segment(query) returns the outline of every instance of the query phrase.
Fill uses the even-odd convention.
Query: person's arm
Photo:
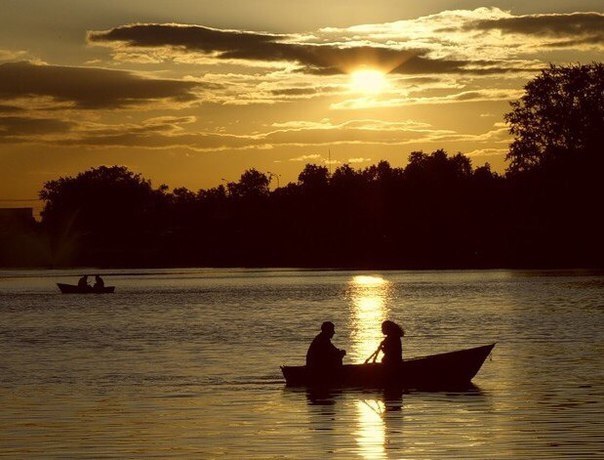
[[[384,340],[379,344],[379,345],[375,352],[366,359],[365,362],[366,363],[371,362],[369,361],[375,362],[379,353],[379,352],[383,350]]]

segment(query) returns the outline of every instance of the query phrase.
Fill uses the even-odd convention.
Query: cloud
[[[294,162],[305,162],[323,160],[322,156],[318,154],[312,154],[308,155],[302,155],[294,158],[290,158],[289,161]]]
[[[249,56],[254,56],[274,55],[275,51],[280,49],[281,41],[286,39],[288,35],[266,34],[244,31],[224,30],[194,25],[166,24],[133,24],[114,28],[106,31],[92,31],[88,33],[88,40],[93,43],[112,42],[120,42],[133,47],[147,47],[151,48],[161,46],[181,47],[191,51],[198,51],[206,53],[221,52],[235,55],[242,54]]]
[[[499,30],[505,33],[558,37],[574,37],[589,36],[596,37],[601,41],[604,37],[604,14],[593,12],[583,13],[555,14],[543,14],[505,17],[471,22],[464,27],[468,30]]]
[[[116,147],[139,147],[155,149],[177,148],[187,148],[194,151],[219,151],[275,148],[285,146],[322,146],[332,144],[402,145],[421,140],[439,139],[457,135],[453,132],[434,129],[428,124],[411,121],[390,122],[379,120],[352,120],[335,124],[327,119],[318,122],[306,121],[293,121],[274,125],[262,132],[236,135],[219,130],[211,131],[193,131],[186,126],[196,121],[195,116],[180,117],[155,117],[136,123],[116,123],[110,124],[93,121],[76,121],[12,117],[0,118],[0,135],[7,141],[73,146]]]
[[[482,149],[477,149],[464,153],[468,157],[472,158],[473,157],[504,157],[508,153],[509,149],[507,148],[486,148]]]
[[[530,15],[518,16],[495,7],[483,7],[472,10],[458,10],[444,11],[431,15],[410,19],[378,24],[365,24],[344,28],[325,28],[315,33],[319,40],[331,42],[358,43],[387,45],[396,48],[424,50],[421,55],[436,61],[445,60],[466,60],[471,61],[489,59],[503,64],[509,59],[522,54],[539,52],[553,46],[581,50],[591,47],[601,48],[604,43],[602,38],[604,27],[603,20],[604,14],[591,12],[579,13]]]
[[[27,62],[0,63],[0,97],[7,99],[42,97],[49,97],[57,101],[69,103],[80,109],[118,108],[160,100],[168,100],[184,102],[194,100],[192,89],[200,84],[195,82],[164,79],[156,79],[143,77],[130,72],[88,67],[71,67],[47,65],[39,65]]]
[[[386,72],[401,74],[432,74],[455,73],[480,74],[485,72],[510,71],[515,69],[495,68],[497,62],[471,59],[450,59],[442,57],[435,59],[428,57],[425,49],[412,49],[401,46],[392,46],[386,43],[374,43],[367,45],[357,45],[349,43],[318,43],[302,42],[303,37],[295,35],[271,34],[232,30],[224,30],[195,25],[163,24],[132,24],[118,27],[104,31],[92,31],[88,33],[88,41],[93,44],[101,44],[112,47],[120,54],[127,53],[128,49],[143,49],[168,48],[173,49],[173,55],[184,53],[202,53],[218,60],[244,60],[256,62],[260,61],[270,63],[295,63],[299,66],[298,71],[316,75],[335,75],[349,72],[361,66],[381,69]],[[141,53],[136,53],[138,61]]]
[[[4,141],[107,147],[184,148],[196,151],[210,151],[323,146],[333,144],[362,145],[396,145],[474,142],[473,147],[498,148],[510,138],[505,127],[496,127],[482,134],[457,132],[411,121],[394,122],[363,119],[344,120],[357,114],[328,111],[342,109],[388,109],[402,106],[460,104],[460,112],[469,113],[472,104],[481,103],[480,112],[500,110],[485,103],[503,104],[522,95],[521,85],[545,66],[543,59],[578,55],[570,52],[552,52],[552,47],[592,51],[602,44],[602,13],[578,13],[519,16],[497,8],[480,8],[473,10],[455,10],[402,21],[322,29],[305,34],[282,34],[175,24],[132,24],[88,33],[88,43],[107,47],[115,60],[132,62],[135,69],[167,61],[175,65],[146,67],[182,73],[182,80],[153,77],[138,73],[98,67],[103,60],[88,60],[88,67],[72,67],[30,62],[14,62],[24,56],[0,51],[0,57],[11,57],[11,62],[0,63],[0,135]],[[368,95],[351,88],[349,73],[364,67],[377,67],[387,74],[388,85],[378,93]],[[156,115],[167,109],[185,107],[202,118],[207,112],[211,119],[199,121],[190,116],[148,118],[150,113],[119,112],[112,109],[136,107],[157,110]],[[228,106],[249,104],[283,104],[276,109],[232,107]],[[288,116],[298,117],[300,113],[312,114],[317,121],[288,120]],[[358,116],[390,116],[394,110],[374,111]],[[270,122],[262,126],[262,115],[270,112]],[[417,113],[433,111],[421,107]],[[276,116],[283,117],[281,123],[274,122]],[[458,107],[446,107],[450,114]],[[588,52],[578,58],[588,60]]]
[[[242,60],[276,62],[295,62],[310,73],[333,74],[342,73],[355,66],[363,63],[394,68],[414,55],[413,51],[394,50],[386,47],[344,47],[293,42],[295,35],[266,34],[246,31],[224,30],[194,25],[164,24],[135,24],[118,27],[107,31],[98,31],[88,32],[88,42],[100,44],[113,44],[117,49],[170,47],[178,51],[196,52],[211,55],[217,59],[230,60]]]
[[[0,113],[10,113],[19,112],[23,110],[22,108],[16,106],[6,105],[0,105]]]
[[[481,20],[468,23],[464,28],[469,31],[480,31],[487,32],[496,31],[509,36],[529,37],[528,45],[541,46],[545,48],[566,48],[575,49],[592,48],[601,49],[604,45],[604,14],[595,12],[578,12],[566,14],[542,14],[502,17],[494,19]]]
[[[319,121],[292,120],[268,125],[264,130],[251,133],[236,134],[224,131],[220,125],[213,130],[196,130],[197,117],[192,116],[164,116],[149,118],[138,122],[106,123],[95,118],[64,120],[58,119],[15,117],[0,117],[0,143],[13,143],[96,148],[129,148],[133,147],[157,150],[186,149],[192,152],[244,151],[291,148],[326,149],[332,146],[427,146],[439,146],[454,142],[456,146],[467,145],[474,149],[481,147],[489,148],[510,143],[506,125],[496,123],[491,130],[479,133],[466,133],[434,127],[429,124],[411,120],[393,121],[374,119],[357,119],[339,122],[334,122],[326,118]],[[325,158],[319,155],[305,155],[289,161],[310,161],[326,163]],[[363,156],[348,161],[370,161]]]
[[[288,88],[271,90],[271,93],[276,96],[286,96],[293,97],[300,96],[307,97],[316,95],[322,92],[321,88],[305,87],[294,87],[292,88]]]
[[[30,140],[35,139],[42,141],[46,135],[66,134],[73,128],[74,124],[68,121],[58,119],[9,116],[0,117],[0,143],[15,143],[26,142]]]
[[[357,158],[349,158],[347,162],[348,163],[352,164],[367,163],[372,161],[371,158],[355,157]]]
[[[25,51],[0,49],[0,61],[13,61],[19,59],[24,59],[27,54]]]
[[[330,108],[334,110],[352,110],[374,108],[388,108],[415,105],[437,105],[468,102],[482,102],[509,101],[517,99],[524,93],[519,89],[479,89],[470,91],[452,92],[454,88],[446,94],[439,96],[432,96],[428,95],[418,96],[395,97],[390,95],[382,98],[374,97],[364,97],[348,99],[335,103],[331,104]]]

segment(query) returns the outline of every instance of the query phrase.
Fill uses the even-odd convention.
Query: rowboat
[[[56,283],[62,293],[66,294],[68,293],[91,294],[113,293],[115,289],[115,286],[105,286],[101,288],[97,287],[89,286],[83,288],[77,285],[74,285],[62,283]]]
[[[286,386],[318,386],[341,387],[377,388],[397,387],[415,389],[440,389],[457,388],[468,386],[494,347],[495,343],[489,345],[404,360],[400,366],[393,367],[387,367],[380,363],[347,364],[332,370],[328,373],[324,372],[319,374],[311,372],[306,366],[282,366],[281,369],[286,381]]]

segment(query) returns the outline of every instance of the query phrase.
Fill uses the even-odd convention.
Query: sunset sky
[[[276,178],[271,187],[293,181],[306,163],[341,165],[346,162],[359,169],[386,159],[394,166],[404,166],[410,151],[443,149],[468,155],[476,167],[488,162],[501,173],[510,139],[502,117],[509,109],[509,102],[521,96],[524,83],[549,64],[602,62],[604,47],[604,2],[600,0],[463,1],[343,0],[174,0],[169,2],[152,0],[0,0],[0,206],[35,206],[31,201],[46,181],[102,165],[124,165],[152,180],[154,186],[186,187],[194,191],[237,180],[244,170],[253,167]]]

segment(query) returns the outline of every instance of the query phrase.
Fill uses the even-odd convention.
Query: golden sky
[[[235,180],[250,167],[279,176],[280,185],[294,180],[306,163],[341,165],[346,162],[359,169],[386,159],[394,166],[404,166],[410,151],[444,149],[469,155],[475,167],[489,161],[495,170],[502,171],[509,138],[502,116],[509,110],[509,102],[521,96],[524,83],[549,64],[602,62],[604,47],[604,3],[600,0],[478,1],[326,0],[175,0],[168,2],[152,0],[0,0],[0,206],[30,206],[33,199],[46,181],[102,165],[124,165],[152,180],[154,186],[186,187],[194,191]]]

